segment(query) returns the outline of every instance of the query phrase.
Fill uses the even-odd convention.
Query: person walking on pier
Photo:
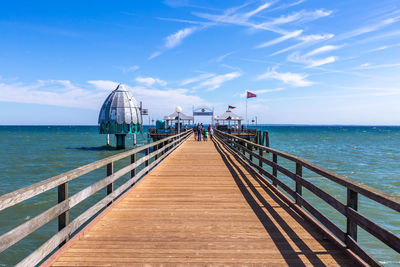
[[[214,140],[213,139],[214,130],[212,126],[211,126],[209,130],[210,138],[210,140]]]
[[[197,125],[194,125],[193,127],[194,139],[196,142],[197,138],[198,130],[197,129]]]
[[[202,125],[200,124],[197,125],[198,139],[196,140],[201,141],[202,131]]]

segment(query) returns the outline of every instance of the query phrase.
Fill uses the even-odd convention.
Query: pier
[[[150,144],[130,150],[51,178],[40,183],[0,196],[0,211],[53,188],[58,188],[58,204],[43,213],[8,232],[0,237],[0,253],[51,220],[57,219],[59,223],[59,232],[20,262],[19,266],[32,266],[38,264],[45,266],[114,265],[175,265],[179,264],[210,265],[316,265],[368,265],[377,266],[381,265],[357,243],[357,229],[362,228],[376,238],[373,242],[382,242],[400,253],[400,238],[362,214],[358,210],[358,196],[362,195],[400,213],[400,200],[394,197],[317,166],[305,160],[218,130],[214,141],[196,142],[190,130]],[[347,190],[347,202],[343,203],[309,181],[302,171],[307,170],[333,181]],[[337,210],[346,220],[345,230],[331,221],[303,197],[303,188],[308,190]],[[107,170],[106,177],[72,196],[68,195],[68,182],[105,165]],[[105,189],[105,197],[70,223],[68,217],[68,210],[101,189]],[[131,179],[120,187],[114,188],[113,183],[126,173],[130,173]],[[114,162],[129,157],[131,164],[114,171]],[[292,179],[295,184],[293,188],[278,178],[284,175]],[[293,163],[293,171],[279,163],[283,159]],[[137,156],[144,151],[144,157]]]

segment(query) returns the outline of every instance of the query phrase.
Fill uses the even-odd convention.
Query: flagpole
[[[248,93],[246,90],[246,130],[247,128],[248,121],[247,118],[247,106],[248,98],[247,93]]]

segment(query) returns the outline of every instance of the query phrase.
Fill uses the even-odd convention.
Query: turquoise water
[[[269,131],[270,147],[299,156],[328,169],[393,195],[400,197],[400,127],[362,127],[340,126],[260,126],[259,129]],[[0,195],[7,193],[80,166],[120,152],[105,148],[105,135],[98,134],[98,128],[94,126],[0,126]],[[0,212],[0,235],[38,214],[55,204],[57,200],[57,194],[54,189],[41,195]],[[11,266],[27,255],[55,233],[57,229],[56,221],[53,221],[0,255],[0,266]],[[400,215],[380,205],[360,197],[359,211],[399,235],[400,231]],[[390,249],[363,231],[359,231],[359,241],[372,255],[388,266],[400,264],[400,255]],[[304,170],[304,176],[345,203],[346,192],[344,188]],[[342,216],[303,188],[304,197],[345,230],[345,222]],[[106,169],[102,168],[73,181],[70,185],[70,194],[75,193],[86,186],[105,177]],[[105,196],[105,189],[101,191],[71,210],[71,221],[94,202]],[[138,145],[149,142],[145,135],[138,137]],[[293,163],[281,161],[282,164],[293,170]],[[127,160],[116,163],[116,170],[125,164]],[[127,139],[128,149],[132,147],[132,138]],[[281,176],[282,180],[293,186],[293,182]],[[116,186],[127,180],[127,175]],[[112,136],[110,141],[115,142]]]

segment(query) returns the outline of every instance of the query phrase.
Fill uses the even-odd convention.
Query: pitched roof
[[[240,116],[234,113],[230,110],[227,110],[226,112],[219,116],[217,116],[216,115],[215,120],[231,120],[238,121],[243,120],[243,117]]]
[[[124,124],[122,123],[131,124],[131,123],[138,124],[142,124],[140,111],[140,107],[129,91],[125,89],[123,85],[119,84],[116,89],[111,92],[104,102],[100,111],[98,120],[98,124],[110,122],[111,123],[115,122],[118,124]]]

